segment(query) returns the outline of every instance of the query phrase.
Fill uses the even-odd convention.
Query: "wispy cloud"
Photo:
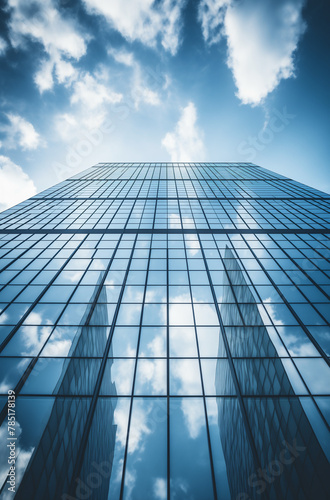
[[[134,56],[132,52],[129,52],[124,49],[116,49],[112,47],[111,46],[108,50],[108,54],[114,58],[117,62],[124,65],[128,67],[133,67],[135,64]]]
[[[165,479],[163,478],[155,478],[154,481],[153,489],[154,497],[159,500],[166,500],[167,496],[167,484]]]
[[[197,113],[196,108],[193,102],[189,102],[187,106],[182,109],[180,118],[175,127],[174,132],[168,132],[162,140],[162,144],[170,155],[171,161],[177,162],[202,161],[205,155],[205,150],[203,140],[203,132],[197,125]]]
[[[95,14],[103,15],[107,20],[111,27],[118,31],[129,41],[139,41],[147,46],[156,47],[158,39],[164,49],[174,55],[177,51],[180,43],[181,21],[182,10],[187,0],[165,0],[161,2],[150,0],[127,0],[124,2],[121,0],[111,0],[111,2],[106,2],[102,0],[83,0],[88,11]]]
[[[158,75],[156,79],[154,75],[147,74],[148,78],[146,76],[146,68],[142,68],[139,62],[135,58],[132,52],[129,52],[123,49],[117,49],[109,48],[108,53],[110,55],[115,59],[115,61],[131,69],[132,73],[131,78],[131,84],[130,93],[134,108],[138,109],[141,103],[147,104],[153,106],[157,106],[161,104],[161,99],[159,93],[160,90],[164,90],[167,83],[166,77]],[[152,80],[153,85],[150,85],[147,80]]]
[[[8,0],[8,10],[10,13],[9,30],[9,34],[11,42],[14,47],[26,48],[28,41],[39,42],[43,48],[45,56],[35,77],[35,81],[40,91],[43,92],[52,88],[56,78],[59,83],[63,83],[73,75],[74,69],[70,61],[78,60],[86,53],[87,41],[88,37],[82,33],[82,29],[78,27],[75,21],[64,16],[63,11],[57,10],[54,0],[34,0],[34,2],[29,4],[24,0]]]
[[[5,134],[5,137],[3,145],[10,149],[15,149],[20,146],[23,150],[31,150],[36,149],[40,146],[44,145],[44,142],[41,137],[32,124],[19,115],[11,113],[7,113],[6,116],[8,120],[8,124],[4,125],[0,127],[1,132]]]
[[[230,4],[232,0],[201,0],[198,11],[198,16],[202,26],[203,37],[207,43],[211,44],[219,42],[224,35],[223,25],[225,17],[226,9]]]
[[[0,56],[4,54],[5,54],[7,47],[7,43],[1,36],[0,39]]]
[[[113,89],[110,79],[110,71],[104,65],[98,65],[92,73],[87,71],[79,70],[76,76],[67,87],[70,93],[70,107],[59,113],[53,116],[53,120],[54,130],[57,136],[66,143],[74,141],[79,137],[87,130],[100,130],[106,122],[111,123],[111,112],[118,104],[123,102],[124,96],[122,92],[118,92]]]
[[[199,16],[205,41],[210,44],[218,42],[222,37],[226,37],[228,49],[227,65],[232,71],[237,89],[237,96],[245,104],[258,105],[279,85],[280,81],[294,76],[295,72],[294,56],[299,41],[306,28],[302,15],[302,10],[306,0],[248,0],[244,2],[237,2],[233,0],[202,0],[199,7]]]
[[[71,103],[80,103],[90,109],[94,109],[106,103],[114,104],[120,102],[123,96],[119,93],[113,91],[97,78],[88,73],[86,73],[73,84],[73,92],[71,98]]]
[[[12,162],[7,156],[0,156],[0,211],[2,211],[13,206],[30,197],[35,195],[37,191],[33,182],[27,174],[23,171],[21,167]]]
[[[188,434],[191,439],[196,439],[199,435],[204,425],[205,417],[202,406],[200,402],[199,398],[195,398],[191,399],[187,398],[183,398],[181,402],[181,409],[184,416],[184,420]]]

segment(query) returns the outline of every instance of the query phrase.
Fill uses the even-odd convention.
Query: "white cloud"
[[[110,127],[111,122],[106,111],[98,108],[87,110],[85,106],[81,106],[73,113],[63,113],[55,115],[53,123],[55,132],[60,139],[66,143],[78,142],[86,139],[93,144],[97,146],[102,140],[104,134],[109,133],[108,127]]]
[[[181,327],[177,328],[173,327],[170,330],[170,346],[171,356],[180,357],[184,355],[193,357],[197,356],[197,352],[196,347],[194,341],[194,335],[195,333],[193,328],[187,328]]]
[[[162,500],[166,500],[167,496],[167,484],[165,479],[161,478],[158,478],[154,479],[154,484],[153,488],[154,496],[157,499]]]
[[[124,2],[121,0],[111,0],[111,2],[106,2],[102,0],[83,0],[89,12],[102,15],[106,18],[110,25],[118,31],[129,41],[133,41],[137,40],[148,46],[155,47],[159,38],[164,49],[173,55],[177,52],[180,41],[181,21],[181,12],[187,0],[164,0],[160,2],[152,0],[127,0]]]
[[[199,395],[201,391],[201,385],[200,376],[197,370],[197,362],[194,360],[186,359],[175,359],[171,361],[171,371],[172,389],[175,394],[182,395]]]
[[[136,110],[139,107],[140,103],[150,104],[148,105],[156,106],[160,105],[161,101],[158,92],[148,87],[144,81],[142,74],[143,74],[141,67],[137,65],[134,72],[132,90],[132,96]]]
[[[2,313],[0,317],[0,325],[6,323],[8,319],[8,315],[6,313]],[[1,308],[1,313],[3,310],[3,308]],[[1,204],[0,206],[0,212],[1,210]]]
[[[67,18],[61,13],[57,9],[53,0],[36,0],[30,5],[24,0],[8,0],[8,9],[11,15],[9,23],[9,34],[11,42],[14,47],[26,47],[26,40],[29,39],[40,43],[48,56],[42,60],[40,68],[35,77],[35,81],[38,87],[41,92],[51,89],[54,84],[54,77],[55,75],[59,83],[63,83],[70,79],[74,71],[72,65],[65,59],[78,60],[86,53],[86,43],[88,39],[87,35],[82,35],[81,29],[76,26],[75,22]]]
[[[71,98],[71,103],[79,103],[90,109],[94,109],[106,103],[114,104],[119,103],[122,99],[122,94],[114,92],[96,78],[87,72],[73,84],[73,92]]]
[[[9,124],[1,127],[1,131],[6,134],[6,138],[4,144],[6,147],[15,149],[19,146],[24,150],[32,150],[37,148],[45,143],[41,138],[38,132],[34,129],[33,125],[26,120],[22,117],[16,114],[8,113],[6,115],[9,121]]]
[[[164,360],[160,359],[150,360],[139,360],[139,371],[138,382],[141,389],[142,387],[142,393],[148,389],[148,393],[160,395],[165,393],[164,383],[166,379],[166,365],[164,364]]]
[[[118,445],[122,448],[126,447],[127,429],[128,421],[129,405],[129,401],[124,398],[117,398],[114,414],[114,422],[117,427],[115,438],[116,440],[116,446]],[[120,481],[122,476],[120,475]]]
[[[33,182],[29,177],[22,169],[22,168],[12,162],[8,157],[0,156],[0,210],[2,211],[36,194],[37,192],[36,188]]]
[[[126,470],[125,475],[125,496],[128,500],[132,500],[133,496],[132,495],[134,489],[136,485],[137,475],[136,470],[132,469],[134,470]]]
[[[24,344],[25,350],[22,349],[21,355],[27,356],[31,355],[34,351],[39,351],[46,341],[49,336],[51,332],[52,328],[46,326],[38,327],[42,322],[42,318],[40,314],[33,312],[32,311],[31,315],[31,322],[35,324],[32,326],[28,326],[24,325],[21,329],[21,337]],[[49,319],[47,323],[49,324]]]
[[[48,59],[41,62],[40,68],[34,76],[34,80],[40,92],[44,92],[44,91],[52,89],[54,82],[53,75],[54,69],[54,65],[53,60],[48,60]]]
[[[55,72],[56,76],[59,83],[70,83],[73,79],[77,77],[77,72],[76,70],[70,62],[61,59],[56,63]]]
[[[205,424],[205,418],[204,409],[201,403],[200,398],[195,398],[191,399],[187,398],[182,398],[181,405],[181,410],[182,410],[187,431],[190,438],[195,439],[199,436],[200,432]]]
[[[138,109],[141,103],[143,103],[154,106],[160,105],[161,101],[159,93],[161,89],[165,90],[168,85],[168,79],[162,75],[154,74],[147,68],[142,69],[140,64],[135,59],[133,53],[123,50],[110,48],[108,52],[117,62],[127,67],[132,69],[131,96],[135,109]],[[152,88],[148,85],[147,80],[149,80],[154,88]]]
[[[152,409],[152,404],[148,404],[143,402],[143,400],[136,399],[134,405],[132,420],[134,425],[130,426],[129,440],[129,444],[128,453],[132,454],[138,450],[141,454],[144,450],[145,446],[146,437],[154,432],[151,428],[150,423],[150,413]]]
[[[199,7],[198,16],[200,21],[202,25],[202,30],[204,38],[209,44],[217,43],[222,38],[223,34],[223,25],[226,11],[225,7],[226,7],[230,4],[231,0],[201,0]]]
[[[4,54],[5,53],[7,48],[7,44],[5,40],[1,37],[0,38],[0,56]]]
[[[112,380],[115,380],[116,387],[118,394],[128,394],[130,390],[131,383],[132,383],[131,379],[127,376],[128,370],[132,369],[132,364],[131,360],[126,363],[126,360],[118,359],[111,367],[111,376]]]
[[[110,113],[114,107],[123,101],[123,94],[112,89],[110,79],[109,68],[104,65],[98,65],[94,70],[92,75],[89,71],[75,70],[70,63],[62,61],[60,66],[56,66],[59,71],[57,80],[67,82],[67,88],[71,91],[70,101],[73,106],[69,112],[61,113],[54,116],[54,128],[59,137],[66,142],[71,142],[74,140],[86,140],[86,132],[93,131],[100,136],[104,132],[108,133],[111,122]]]
[[[196,124],[197,120],[197,113],[194,103],[189,102],[187,106],[182,109],[181,117],[175,127],[174,131],[166,134],[162,141],[162,144],[169,154],[172,162],[182,162],[199,161],[203,160],[205,154],[204,150],[203,133]]]
[[[154,356],[160,356],[160,358],[163,354],[164,346],[164,340],[162,336],[160,335],[156,336],[155,336],[152,341],[147,344],[147,348],[149,352],[152,352]]]
[[[59,114],[55,116],[54,121],[55,130],[62,140],[66,140],[71,141],[79,127],[79,122],[74,114],[68,113],[62,113],[64,114]]]
[[[306,27],[302,17],[302,11],[305,0],[247,0],[243,2],[237,2],[233,0],[202,0],[199,9],[199,18],[201,22],[204,39],[210,44],[218,42],[222,37],[226,37],[228,49],[227,65],[232,71],[237,89],[237,96],[245,104],[258,105],[278,86],[281,80],[294,76],[295,67],[294,58],[298,43]]]
[[[29,356],[33,352],[41,349],[44,344],[49,336],[51,332],[51,328],[44,326],[46,327],[39,328],[36,326],[22,326],[22,338],[25,345],[26,351],[22,352],[22,355]]]
[[[134,66],[135,62],[133,53],[129,52],[125,50],[115,49],[111,47],[111,48],[108,49],[108,54],[112,56],[117,62],[126,66],[130,67]]]
[[[278,326],[284,326],[285,324],[283,320],[282,318],[281,320],[281,310],[279,310],[276,308],[276,304],[267,303],[265,306],[270,317],[273,323],[277,325]],[[262,304],[260,307],[262,308]],[[259,308],[259,312],[261,312],[260,310]]]

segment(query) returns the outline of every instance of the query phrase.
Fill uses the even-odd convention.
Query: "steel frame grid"
[[[226,347],[227,357],[230,363],[230,367],[237,391],[236,395],[239,401],[248,434],[251,447],[257,466],[261,465],[258,458],[258,454],[254,446],[254,440],[246,414],[244,399],[249,398],[256,399],[261,397],[260,395],[242,395],[233,362],[235,358],[231,353],[227,340],[225,328],[223,324],[212,280],[211,273],[208,267],[208,260],[205,255],[201,236],[207,234],[211,235],[216,234],[222,234],[243,235],[256,234],[267,234],[271,235],[284,234],[294,234],[298,235],[311,234],[330,235],[330,230],[287,230],[275,229],[266,230],[262,229],[258,230],[245,229],[241,230],[218,230],[206,229],[198,230],[170,229],[158,230],[154,228],[156,209],[153,215],[153,229],[147,230],[139,230],[123,228],[123,231],[113,230],[60,230],[62,231],[52,230],[46,232],[50,234],[81,234],[85,235],[71,256],[66,261],[43,291],[31,305],[15,329],[11,332],[10,337],[6,339],[5,344],[1,345],[1,350],[5,347],[33,308],[54,282],[64,268],[67,262],[71,260],[89,234],[115,234],[119,235],[116,247],[109,262],[107,270],[109,270],[112,262],[115,258],[116,252],[122,239],[123,235],[128,234],[134,235],[134,243],[132,246],[129,261],[126,268],[124,280],[121,286],[120,296],[117,305],[107,344],[100,369],[97,383],[93,395],[94,404],[91,404],[89,412],[88,423],[86,427],[83,441],[81,447],[80,461],[76,464],[76,468],[73,477],[78,477],[83,458],[83,453],[86,447],[98,396],[114,330],[126,283],[127,278],[129,273],[136,241],[138,236],[143,234],[156,235],[196,235],[199,242],[213,298],[219,321],[223,339]],[[170,373],[169,364],[170,360],[169,351],[169,273],[169,248],[166,244],[166,250],[167,296],[167,321],[166,325],[167,333],[167,397],[168,418],[167,421],[167,468],[168,472],[167,477],[167,494],[170,499],[170,411],[170,399],[180,397],[191,397],[189,396],[177,396],[169,393],[169,377]],[[140,342],[144,307],[142,307],[140,315],[138,341],[137,345],[131,394],[128,398],[131,397],[126,439],[125,456],[123,470],[123,475],[120,498],[124,497],[124,488],[125,468],[127,457],[128,444],[133,403],[134,399],[140,397],[147,398],[156,396],[148,395],[138,396],[134,394],[138,355]],[[198,359],[202,388],[202,398],[204,403],[205,419],[207,431],[209,451],[214,493],[216,498],[216,489],[215,472],[213,464],[210,433],[208,427],[208,422],[206,404],[206,398],[211,397],[205,395],[202,369],[201,364],[201,357],[199,352],[197,331],[194,308],[192,307],[194,322],[195,339],[198,352]],[[309,338],[318,350],[322,358],[329,364],[329,359],[324,351],[310,333],[281,292],[278,287],[265,268],[261,265],[263,270],[270,280],[272,285],[279,294]],[[1,230],[0,234],[45,234],[45,230],[8,230]],[[150,240],[148,263],[142,304],[145,304],[147,285],[152,247],[152,240]],[[40,355],[40,351],[34,362],[33,366],[28,367],[23,377],[17,386],[18,393],[24,383]],[[99,284],[89,315],[89,319],[92,314],[103,285]],[[190,292],[190,299],[193,305],[192,288],[189,271],[188,273],[188,284]],[[299,397],[310,397],[314,400],[315,395],[311,394],[306,384],[307,394]],[[259,259],[249,245],[247,239],[244,240],[252,252],[256,261],[260,264]],[[178,198],[158,198],[156,195],[155,200],[163,199],[168,200],[178,200]],[[185,240],[184,242],[185,261],[188,261]],[[272,395],[271,398],[275,398],[288,397],[282,395]],[[318,198],[306,198],[315,201],[326,198]],[[83,279],[84,273],[76,286],[75,291],[78,287],[80,282]],[[188,203],[197,198],[190,198],[187,196]],[[70,493],[74,493],[74,482]],[[25,252],[17,257],[17,259],[21,258]],[[226,398],[231,398],[233,396],[220,396]],[[323,413],[321,413],[323,419],[327,426]],[[318,289],[320,289],[319,285],[314,282]],[[179,203],[180,217],[181,215],[181,208]],[[6,269],[12,264],[8,264],[4,269]],[[104,272],[104,282],[107,272]],[[283,199],[288,199],[292,201],[293,197]],[[273,198],[274,201],[278,201],[278,198]],[[74,293],[73,290],[68,302]],[[131,211],[135,208],[133,203]],[[71,395],[67,397],[80,397]],[[159,192],[160,183],[158,183],[158,190]],[[293,259],[286,253],[289,259]],[[222,260],[221,255],[218,259]],[[111,396],[101,396],[104,397],[113,397]],[[152,198],[143,198],[149,200]],[[128,166],[136,166],[132,164]],[[297,198],[300,200],[305,198]],[[296,368],[299,374],[299,369]],[[264,395],[262,397],[268,397]]]

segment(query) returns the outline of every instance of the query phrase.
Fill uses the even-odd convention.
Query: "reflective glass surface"
[[[330,196],[250,163],[153,163],[125,164],[101,163],[0,214],[0,443],[8,443],[8,391],[15,391],[16,492],[8,492],[8,456],[0,455],[0,498],[24,500],[93,499],[97,500],[148,499],[170,500],[329,499],[330,486],[330,366]]]

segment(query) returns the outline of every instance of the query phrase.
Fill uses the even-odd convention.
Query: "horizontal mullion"
[[[64,234],[130,234],[330,234],[330,229],[277,229],[273,228],[267,229],[190,229],[132,229],[128,228],[116,229],[49,229],[45,228],[43,229],[0,229],[0,234]]]

